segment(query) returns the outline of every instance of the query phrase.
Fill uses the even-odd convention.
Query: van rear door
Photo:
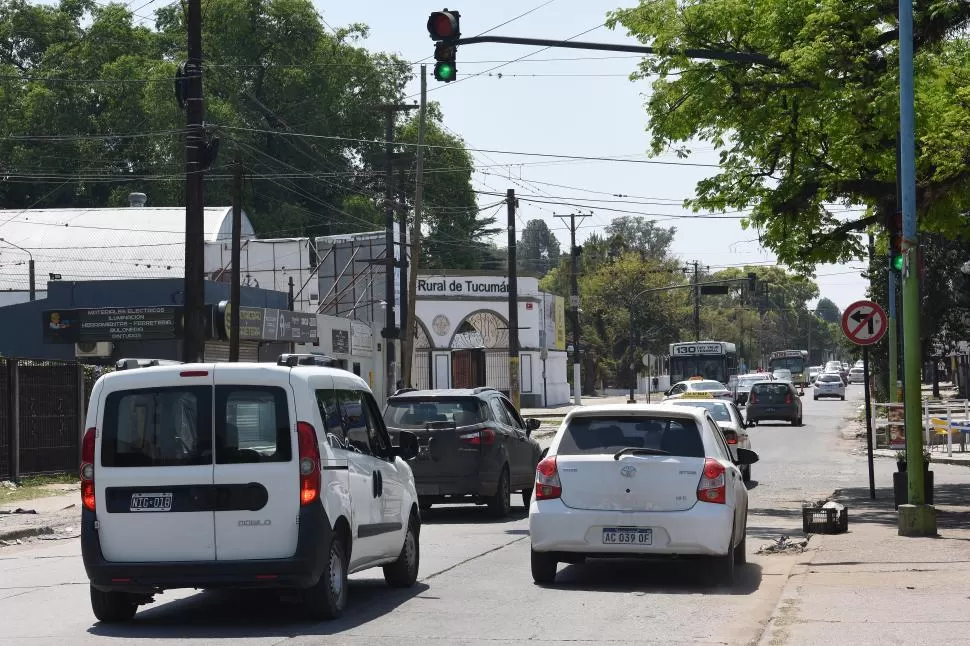
[[[213,482],[212,443],[212,366],[192,366],[190,370],[179,368],[152,368],[128,372],[106,380],[100,399],[95,461],[96,510],[102,552],[106,560],[115,562],[202,561],[215,559],[214,516],[210,502]]]
[[[288,372],[271,364],[262,367],[251,364],[228,365],[220,364],[215,372],[215,456],[214,483],[219,494],[215,512],[216,560],[274,559],[292,557],[297,549],[300,496],[296,432],[297,419]]]

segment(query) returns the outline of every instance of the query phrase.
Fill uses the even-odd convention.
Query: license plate
[[[776,409],[773,407],[768,407],[764,410],[769,413],[774,412],[775,412]]]
[[[603,528],[602,543],[608,544],[652,545],[652,529],[648,528],[624,527]]]
[[[130,505],[130,511],[135,512],[166,512],[172,510],[173,497],[172,493],[147,494],[141,493],[132,494]]]

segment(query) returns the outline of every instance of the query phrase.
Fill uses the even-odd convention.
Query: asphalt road
[[[825,497],[840,486],[866,486],[866,459],[849,451],[853,446],[841,439],[838,431],[860,403],[862,386],[851,386],[847,401],[813,401],[809,389],[803,399],[805,426],[763,424],[748,430],[761,461],[753,467],[748,534],[749,560],[733,590],[709,584],[701,562],[661,564],[652,562],[605,561],[561,568],[556,586],[541,589],[532,583],[529,568],[529,544],[525,510],[517,499],[512,517],[501,523],[486,518],[483,509],[471,507],[436,507],[426,514],[421,540],[421,580],[412,590],[394,591],[385,586],[379,570],[352,576],[348,611],[343,620],[309,624],[298,605],[268,594],[177,591],[158,596],[154,605],[143,607],[132,622],[119,626],[98,626],[90,611],[87,586],[76,538],[0,549],[0,641],[9,646],[35,644],[150,644],[227,644],[242,639],[250,645],[373,644],[558,644],[567,643],[748,644],[756,641],[773,611],[797,555],[757,555],[758,547],[787,533],[800,534],[800,502]]]

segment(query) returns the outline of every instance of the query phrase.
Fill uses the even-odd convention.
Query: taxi
[[[733,395],[727,387],[720,382],[699,377],[694,377],[687,380],[676,383],[664,393],[664,401],[687,398],[708,399],[716,399],[728,401],[733,401]]]

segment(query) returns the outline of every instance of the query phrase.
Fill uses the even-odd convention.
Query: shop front
[[[507,276],[451,273],[447,275],[419,276],[417,282],[415,348],[411,383],[418,388],[469,388],[487,385],[509,394],[510,386],[509,361],[509,289]],[[520,372],[519,379],[521,406],[561,405],[569,400],[565,335],[565,304],[563,298],[540,291],[537,277],[518,277],[517,303],[519,324]]]

